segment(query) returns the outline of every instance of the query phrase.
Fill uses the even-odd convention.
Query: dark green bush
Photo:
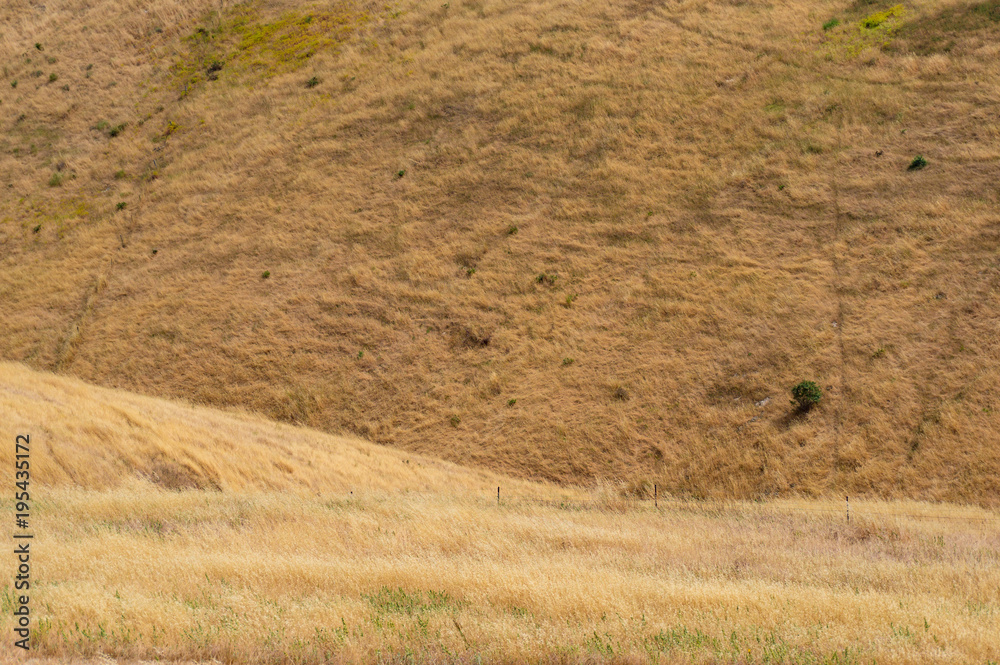
[[[913,159],[908,168],[909,171],[922,169],[927,166],[928,162],[922,155],[918,155]]]
[[[808,411],[819,403],[822,397],[822,393],[820,388],[815,382],[809,381],[802,381],[791,389],[793,400],[791,405],[797,405],[800,410],[804,411]]]

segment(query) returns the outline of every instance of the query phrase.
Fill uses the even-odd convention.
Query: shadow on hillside
[[[789,406],[789,409],[783,414],[776,417],[772,420],[773,425],[780,429],[787,429],[796,424],[804,422],[808,416],[810,412],[797,407]]]
[[[928,55],[950,52],[958,44],[958,40],[969,33],[990,30],[1000,30],[1000,0],[989,0],[985,2],[968,2],[944,8],[936,13],[919,17],[902,25],[897,35],[897,41],[892,44],[888,51],[909,52],[918,55]]]

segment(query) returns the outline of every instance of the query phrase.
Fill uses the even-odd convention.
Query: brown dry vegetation
[[[524,477],[576,482],[607,478],[657,482],[678,494],[745,497],[833,491],[994,503],[1000,494],[998,289],[1000,10],[995,2],[913,0],[869,29],[861,21],[890,6],[877,0],[675,1],[438,0],[346,1],[72,0],[42,5],[13,0],[0,7],[0,303],[0,357],[138,392],[250,409],[268,416]],[[801,417],[788,407],[788,389],[801,379],[817,380],[826,392],[821,408]],[[906,170],[918,153],[930,162],[923,170]]]
[[[796,499],[767,502],[653,502],[624,499],[610,488],[589,491],[504,479],[380,447],[239,415],[87,386],[79,381],[0,364],[0,420],[4,435],[31,433],[32,653],[13,649],[11,579],[0,584],[0,663],[19,662],[38,654],[65,663],[177,659],[233,663],[742,663],[827,664],[996,663],[1000,650],[1000,514],[982,508],[913,502],[852,502],[852,521],[847,523],[838,502]],[[184,469],[190,487],[178,489],[173,477],[150,468],[158,464]],[[0,539],[10,544],[12,520],[0,520]],[[10,446],[0,447],[0,468],[12,468]],[[509,490],[498,507],[492,486],[499,481]],[[5,494],[0,511],[10,516],[14,501]]]

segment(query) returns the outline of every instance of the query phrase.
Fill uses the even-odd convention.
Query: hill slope
[[[0,356],[118,388],[260,411],[268,416],[527,477],[579,482],[607,476],[660,482],[676,493],[744,495],[832,490],[982,501],[998,496],[997,331],[1000,11],[996,2],[907,2],[898,9],[875,1],[516,2],[509,0],[217,4],[206,0],[84,1],[43,9],[24,0],[0,8],[0,59],[6,79],[0,99]],[[799,417],[788,409],[788,388],[802,379],[817,380],[826,392],[820,409]],[[907,170],[918,154],[928,166]]]
[[[257,416],[224,412],[87,385],[79,380],[35,372],[22,366],[0,362],[0,415],[6,436],[28,434],[32,480],[49,488],[73,488],[79,490],[120,490],[145,481],[149,490],[203,489],[242,493],[278,491],[309,495],[318,494],[415,490],[440,492],[491,491],[502,482],[508,491],[531,497],[556,489],[392,450],[355,439],[332,436],[303,428],[273,423]],[[14,468],[14,445],[3,447],[0,460]]]

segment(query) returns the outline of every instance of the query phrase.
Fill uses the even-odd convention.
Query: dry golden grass
[[[3,580],[0,595],[0,663],[18,663],[37,655],[63,662],[210,660],[232,663],[831,663],[996,663],[1000,650],[1000,515],[984,508],[915,502],[853,502],[850,524],[834,500],[784,500],[765,503],[661,501],[624,499],[614,486],[587,491],[512,480],[412,457],[386,449],[248,417],[87,386],[77,381],[0,364],[0,416],[4,438],[27,431],[31,436],[33,653],[13,649],[11,579]],[[178,477],[212,489],[169,489]],[[0,520],[0,539],[11,543],[11,519]],[[1,447],[0,466],[12,469],[8,446]],[[493,492],[494,482],[508,488],[499,507]],[[9,517],[14,503],[5,496],[0,505]],[[167,462],[184,471],[159,472]]]
[[[277,424],[249,414],[228,413],[96,387],[65,377],[42,374],[14,364],[0,362],[0,417],[5,433],[30,433],[32,444],[31,472],[33,480],[49,487],[68,487],[90,490],[111,490],[138,479],[167,490],[198,489],[232,492],[279,491],[312,495],[329,492],[348,493],[355,491],[494,491],[501,481],[517,494],[535,495],[542,486],[374,445],[357,439],[336,437],[299,427]],[[0,448],[0,466],[13,469],[15,451],[11,445]],[[561,496],[574,498],[574,490],[564,489]]]
[[[988,527],[968,521],[856,516],[849,526],[840,514],[797,510],[840,507],[817,501],[711,508],[603,502],[563,509],[513,499],[498,509],[491,495],[373,493],[316,497],[261,492],[248,494],[194,490],[171,492],[137,483],[100,493],[73,489],[36,489],[33,609],[38,630],[34,643],[41,655],[302,663],[373,662],[886,663],[990,663],[1000,654],[1000,548],[996,514]],[[947,505],[882,504],[865,508],[947,515]],[[0,627],[5,646],[12,642],[8,586]],[[0,533],[10,542],[7,519]]]
[[[874,0],[680,1],[433,0],[339,1],[79,0],[41,6],[14,0],[0,7],[0,59],[6,80],[0,93],[0,357],[143,393],[244,408],[276,418],[524,477],[558,481],[647,480],[691,496],[757,497],[834,491],[993,503],[1000,494],[997,183],[1000,172],[1000,32],[996,1],[913,0],[875,29],[858,27],[889,4]],[[826,391],[823,406],[804,418],[790,413],[787,391],[801,379],[817,380]],[[918,153],[930,162],[924,170],[906,170]]]

